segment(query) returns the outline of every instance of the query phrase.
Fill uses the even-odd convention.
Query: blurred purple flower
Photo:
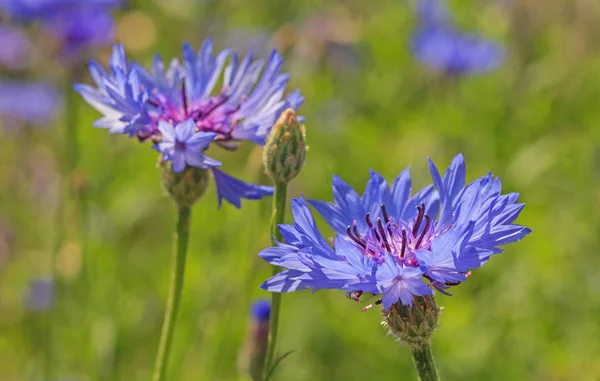
[[[456,28],[450,18],[448,11],[441,0],[419,0],[417,8],[417,15],[419,19],[419,25],[413,35],[411,43],[411,52],[415,58],[431,68],[453,75],[481,73],[493,70],[500,66],[505,61],[505,52],[503,46],[497,42],[474,34],[465,33]]]
[[[32,21],[44,19],[55,16],[57,14],[74,8],[89,7],[93,7],[112,8],[117,7],[123,4],[125,0],[2,0],[0,3],[0,8],[8,17],[21,21]]]
[[[447,8],[442,4],[442,0],[417,0],[417,15],[419,22],[423,25],[434,25],[451,24],[452,20]]]
[[[15,20],[24,22],[33,21],[39,21],[43,29],[51,36],[59,41],[63,55],[68,57],[79,52],[83,49],[97,45],[103,45],[110,44],[114,38],[115,23],[110,12],[110,8],[121,5],[123,0],[4,0],[0,7],[8,16]]]
[[[253,302],[251,310],[252,316],[255,321],[262,322],[268,322],[270,318],[271,306],[270,301],[264,299],[260,299]]]
[[[30,311],[35,312],[41,312],[46,311],[52,307],[55,296],[54,282],[50,279],[44,278],[39,278],[30,281],[28,290],[25,299],[25,308]]]
[[[19,30],[5,25],[0,24],[0,65],[10,70],[17,70],[26,67],[30,59],[32,51],[32,45],[26,35]]]
[[[62,51],[62,55],[68,57],[76,54],[85,48],[89,48],[94,46],[109,45],[114,41],[115,33],[115,23],[110,11],[104,8],[96,6],[97,7],[78,7],[66,10],[64,12],[56,13],[45,20],[44,29],[61,43]]]
[[[269,41],[272,37],[272,33],[265,29],[255,28],[236,28],[229,32],[227,32],[224,38],[225,44],[232,49],[242,53],[247,53],[259,56],[269,55]]]
[[[463,33],[450,27],[440,26],[430,26],[417,29],[412,40],[412,52],[416,59],[437,70],[451,74],[459,74],[480,73],[490,71],[500,66],[505,61],[505,53],[503,47],[495,42],[476,35]]]
[[[5,119],[20,122],[42,124],[50,121],[55,116],[61,105],[61,98],[58,89],[51,84],[39,82],[24,82],[9,80],[0,80],[0,115],[3,123]]]

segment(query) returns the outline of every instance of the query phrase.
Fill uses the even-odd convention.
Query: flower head
[[[238,356],[238,366],[241,373],[245,374],[254,381],[263,380],[263,374],[268,343],[269,335],[269,323],[271,308],[271,303],[267,300],[260,299],[253,302],[251,308],[251,314],[252,320],[248,328],[246,338]]]
[[[413,57],[434,69],[447,73],[456,75],[491,71],[501,65],[505,59],[505,53],[503,47],[498,43],[475,34],[465,33],[454,26],[447,9],[440,0],[419,0],[417,13],[419,20],[419,24],[412,38],[411,49]]]
[[[434,185],[427,186],[411,196],[411,183],[409,169],[402,171],[390,187],[382,176],[373,171],[362,198],[336,175],[333,181],[334,203],[319,201],[309,201],[336,232],[336,237],[328,243],[318,230],[310,210],[304,199],[294,199],[292,205],[294,225],[280,225],[280,230],[286,242],[262,251],[259,255],[268,262],[288,269],[267,280],[261,287],[272,292],[286,292],[309,288],[346,290],[348,297],[357,300],[362,293],[380,294],[385,311],[397,302],[411,307],[414,297],[433,294],[435,290],[445,293],[448,288],[465,281],[471,270],[482,266],[491,256],[502,251],[498,246],[517,241],[530,233],[530,229],[512,223],[525,205],[517,203],[518,193],[500,194],[500,180],[489,175],[480,178],[465,186],[465,165],[462,155],[457,155],[442,177],[431,160],[430,167]]]
[[[59,91],[52,85],[47,83],[33,82],[24,82],[8,80],[0,80],[0,116],[4,116],[3,121],[12,121],[18,123],[32,123],[41,124],[49,122],[55,115],[60,106],[61,101]]]
[[[29,311],[38,312],[42,312],[51,308],[54,302],[55,293],[54,282],[50,279],[40,278],[32,280],[29,284],[29,288],[24,300],[25,306]]]
[[[12,19],[23,22],[40,22],[41,26],[47,34],[57,40],[60,45],[62,56],[69,58],[84,49],[99,45],[110,44],[114,38],[115,23],[109,9],[123,4],[123,0],[5,0],[0,4],[0,8]]]
[[[113,17],[109,10],[100,6],[95,6],[81,7],[82,6],[64,10],[47,17],[44,23],[44,29],[60,43],[62,57],[68,57],[75,56],[84,49],[111,44],[114,40],[115,30],[115,22]]]
[[[270,301],[264,299],[260,299],[253,302],[251,309],[251,313],[254,320],[258,322],[268,322],[270,318],[271,308]]]
[[[3,49],[0,49],[0,67],[4,67],[10,70],[16,70],[21,69],[27,66],[30,60],[33,50],[32,44],[24,33],[17,29],[6,25],[0,24],[0,45]]]
[[[181,171],[186,165],[203,168],[212,168],[220,203],[223,198],[239,208],[240,198],[257,199],[273,193],[272,187],[244,183],[214,168],[221,163],[204,156],[203,152],[212,143],[229,150],[236,149],[241,141],[249,141],[262,146],[279,116],[287,108],[297,109],[304,100],[298,91],[283,96],[290,75],[280,74],[283,58],[273,50],[265,64],[262,59],[254,60],[250,54],[240,61],[236,52],[225,50],[214,55],[211,40],[206,40],[196,54],[188,44],[183,45],[182,61],[174,59],[167,67],[159,56],[155,57],[151,71],[127,60],[123,46],[118,45],[114,47],[107,72],[95,62],[90,63],[90,72],[97,87],[80,84],[74,87],[85,100],[103,114],[102,118],[95,122],[95,126],[108,129],[112,133],[118,133],[137,137],[140,142],[150,140],[166,161],[173,161],[173,171]],[[222,81],[219,89],[215,91],[220,77]]]
[[[3,0],[0,4],[0,9],[4,11],[11,18],[22,21],[34,21],[51,17],[66,10],[72,9],[78,7],[98,7],[111,8],[119,6],[123,4],[124,0]]]

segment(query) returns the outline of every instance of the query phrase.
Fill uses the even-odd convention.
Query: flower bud
[[[433,332],[437,327],[437,323],[440,310],[437,306],[433,295],[426,295],[424,296],[414,296],[412,307],[405,306],[400,302],[393,305],[388,311],[384,313],[384,320],[381,324],[388,328],[391,334],[397,337],[400,341],[409,345],[413,349],[418,349],[425,345],[429,345]]]
[[[305,126],[299,123],[294,110],[290,108],[283,112],[272,129],[269,136],[263,152],[263,161],[267,174],[278,184],[285,184],[298,175],[304,164],[307,150],[305,131]]]
[[[268,345],[269,331],[269,324],[271,308],[270,302],[266,300],[258,300],[253,303],[251,312],[252,318],[244,345],[239,355],[238,363],[241,373],[247,375],[254,381],[262,381],[264,368]]]
[[[170,162],[165,162],[163,165],[163,171],[161,176],[163,185],[172,198],[179,207],[190,207],[203,195],[207,188],[209,183],[209,170],[190,166],[186,166],[184,170],[177,173],[172,170]]]

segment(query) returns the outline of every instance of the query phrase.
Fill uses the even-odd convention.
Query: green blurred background
[[[289,195],[331,200],[331,178],[335,172],[362,193],[371,167],[390,179],[411,164],[415,188],[429,183],[427,156],[444,168],[458,151],[465,153],[468,181],[491,171],[502,178],[505,191],[517,191],[527,206],[517,221],[533,229],[533,234],[506,249],[454,291],[455,296],[436,298],[444,308],[432,346],[442,380],[600,380],[600,146],[600,3],[588,0],[450,1],[452,12],[461,26],[504,41],[509,60],[495,73],[447,79],[413,60],[407,46],[415,23],[413,9],[402,1],[247,1],[139,0],[129,9],[117,13],[118,36],[132,58],[148,64],[156,51],[167,61],[179,54],[183,39],[197,48],[205,37],[212,37],[217,50],[230,46],[263,54],[275,46],[286,56],[284,69],[291,74],[291,88],[300,88],[306,100],[299,113],[305,116],[310,148],[305,168],[289,189]],[[67,206],[66,240],[59,245],[56,268],[59,275],[52,333],[56,372],[63,380],[150,380],[168,287],[174,207],[161,188],[155,153],[149,146],[90,127],[99,114],[77,98],[81,147],[79,169],[71,181],[85,196],[88,218],[82,219],[72,200]],[[270,267],[255,255],[269,244],[270,199],[244,203],[240,211],[228,204],[218,211],[213,187],[194,208],[186,286],[171,361],[171,380],[239,380],[236,362],[249,323],[248,312],[251,299],[270,296],[257,287],[270,274]],[[49,275],[59,227],[55,220],[64,151],[64,123],[59,119],[55,126],[17,131],[0,130],[0,380],[26,381],[41,364],[46,316],[25,311],[23,301],[30,279]],[[334,290],[284,294],[280,338],[280,351],[296,350],[280,367],[275,380],[416,380],[408,348],[395,342],[380,325],[381,315],[376,308],[361,313],[361,306]],[[226,170],[248,181],[269,183],[261,167],[261,149],[248,145],[233,153],[215,149],[210,154],[226,163]],[[65,82],[67,72],[46,63],[40,70]],[[95,53],[106,64],[109,48]],[[332,232],[318,219],[327,235]]]

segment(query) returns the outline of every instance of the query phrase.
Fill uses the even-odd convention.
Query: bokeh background
[[[458,151],[466,156],[468,181],[490,172],[501,177],[505,191],[517,191],[527,205],[518,220],[533,229],[532,234],[494,258],[454,291],[455,296],[436,298],[444,308],[432,347],[443,380],[600,380],[600,37],[600,3],[590,0],[459,0],[447,4],[458,27],[503,42],[507,58],[497,69],[477,75],[443,73],[415,59],[408,47],[417,22],[413,4],[400,0],[364,1],[194,0],[137,0],[114,12],[117,39],[124,44],[130,57],[147,64],[158,51],[166,60],[179,55],[182,40],[198,48],[203,39],[211,36],[217,49],[229,47],[263,56],[275,47],[287,57],[283,68],[291,74],[291,88],[300,88],[306,100],[299,113],[305,116],[310,148],[304,170],[292,183],[288,195],[331,200],[331,178],[335,172],[362,193],[371,167],[390,179],[411,164],[415,188],[429,183],[427,156],[444,168]],[[25,27],[34,45],[32,64],[18,71],[0,68],[2,80],[44,79],[59,88],[52,122],[25,123],[9,111],[39,105],[31,98],[1,97],[0,132],[0,379],[4,381],[39,380],[50,338],[57,380],[150,380],[168,286],[174,207],[162,189],[154,151],[132,139],[110,135],[90,125],[100,115],[70,90],[73,77],[89,83],[85,64],[61,61],[46,35],[33,25]],[[194,208],[187,278],[171,363],[171,380],[239,380],[236,362],[249,322],[250,300],[270,296],[258,288],[271,269],[255,255],[269,244],[270,199],[244,203],[240,211],[227,204],[218,211],[213,187]],[[277,372],[275,380],[416,380],[408,348],[395,342],[380,325],[381,313],[375,308],[365,312],[339,290],[284,294],[280,336],[280,351],[294,350]],[[213,149],[212,156],[227,162],[232,173],[248,181],[269,183],[261,167],[261,148],[245,145],[234,154]],[[77,170],[65,179],[64,168],[72,154],[65,150],[65,109],[78,112],[79,149]],[[49,328],[46,311],[37,311],[27,303],[32,281],[41,289],[54,272],[54,291],[42,296],[55,316]],[[55,219],[65,185],[74,192],[65,207],[66,226]],[[86,54],[106,64],[111,48],[106,45]]]

